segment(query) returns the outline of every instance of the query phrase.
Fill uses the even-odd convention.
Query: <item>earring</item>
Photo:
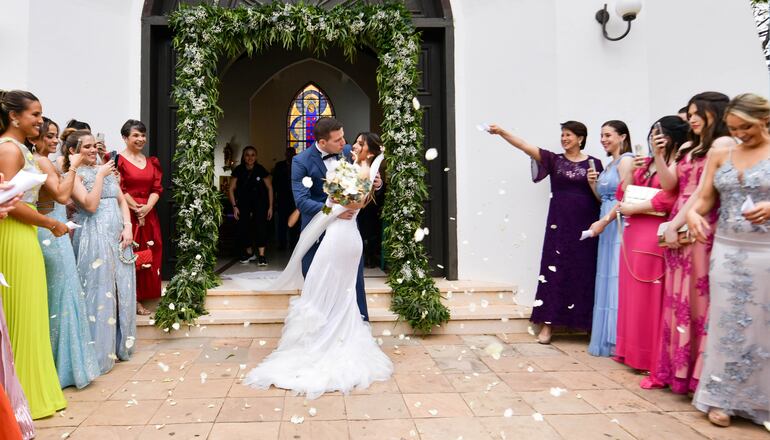
[[[12,123],[15,128],[19,128],[20,126],[20,124],[18,120],[13,120]]]

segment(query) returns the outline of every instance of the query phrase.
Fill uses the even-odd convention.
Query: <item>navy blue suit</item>
[[[291,179],[292,189],[296,206],[301,214],[301,226],[302,230],[324,206],[328,195],[323,190],[323,180],[326,176],[327,168],[317,147],[313,145],[293,158],[291,170]],[[359,263],[356,286],[357,301],[360,312],[365,321],[369,321],[364,283],[363,268],[363,254]],[[319,240],[305,255],[302,262],[303,275],[305,277],[323,236]],[[350,160],[351,154],[351,145],[346,145],[343,150],[341,160]],[[302,180],[309,176],[312,180],[312,186],[308,188],[304,186]]]

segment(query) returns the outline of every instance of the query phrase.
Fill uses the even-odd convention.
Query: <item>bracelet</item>
[[[123,225],[126,226],[130,226],[133,224],[130,222],[124,222]]]
[[[51,232],[55,232],[56,229],[58,225],[56,222],[54,225],[53,225],[49,228],[48,228]]]

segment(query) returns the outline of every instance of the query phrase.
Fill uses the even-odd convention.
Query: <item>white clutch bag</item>
[[[623,201],[624,203],[635,204],[643,203],[651,201],[653,197],[661,191],[661,189],[635,185],[628,185],[625,190]],[[644,214],[666,217],[668,213],[655,211],[650,211],[642,213]]]

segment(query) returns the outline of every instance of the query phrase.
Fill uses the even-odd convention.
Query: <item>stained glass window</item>
[[[311,146],[315,141],[313,131],[316,121],[321,117],[333,117],[334,113],[332,105],[326,94],[316,84],[310,83],[301,89],[291,102],[288,114],[287,133],[287,147],[293,148],[298,153]]]

